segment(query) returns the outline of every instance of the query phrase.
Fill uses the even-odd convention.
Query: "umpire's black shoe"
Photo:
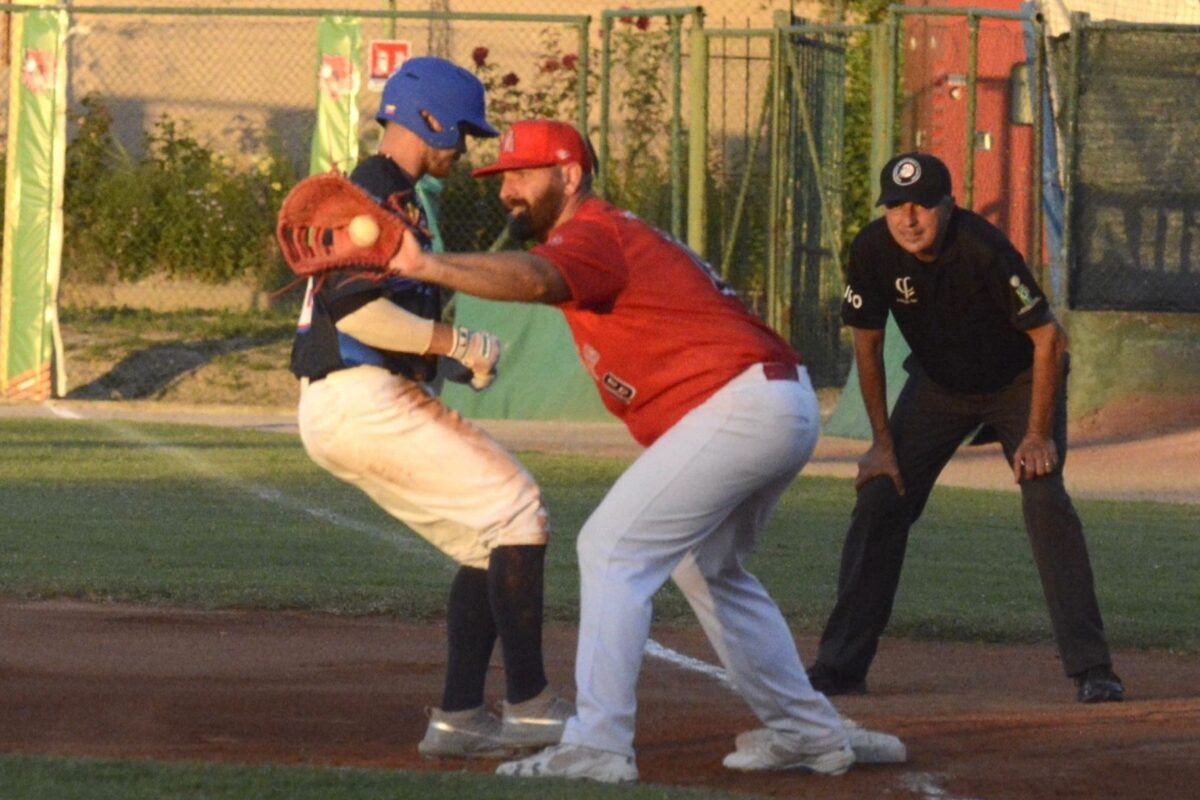
[[[827,696],[844,695],[862,695],[867,693],[865,679],[853,678],[817,663],[807,670],[808,677],[813,688]]]
[[[1124,688],[1120,679],[1109,666],[1103,665],[1090,668],[1073,676],[1077,687],[1077,700],[1082,703],[1093,703],[1122,701],[1124,697]]]

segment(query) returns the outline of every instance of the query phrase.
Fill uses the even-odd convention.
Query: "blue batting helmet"
[[[435,57],[420,57],[408,60],[388,80],[383,90],[380,107],[376,117],[379,122],[393,121],[412,131],[433,147],[445,150],[456,147],[462,133],[483,137],[494,137],[500,134],[486,120],[484,88],[479,79],[468,71],[443,59]],[[441,127],[440,131],[433,130],[423,117],[423,111],[435,118]]]

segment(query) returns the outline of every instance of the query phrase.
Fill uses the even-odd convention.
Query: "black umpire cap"
[[[930,208],[939,204],[944,197],[952,194],[951,177],[947,166],[936,156],[926,153],[911,152],[897,155],[883,167],[880,177],[881,192],[876,205],[891,206],[911,202]]]

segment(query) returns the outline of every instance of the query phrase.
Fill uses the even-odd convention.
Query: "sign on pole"
[[[382,91],[387,80],[411,55],[411,43],[405,40],[376,40],[370,42],[368,72],[369,76],[368,87],[374,91]]]

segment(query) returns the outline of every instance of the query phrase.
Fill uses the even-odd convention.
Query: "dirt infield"
[[[423,762],[414,751],[426,723],[423,708],[436,701],[440,690],[443,630],[384,618],[348,618],[292,613],[200,612],[60,602],[0,604],[0,688],[0,752],[250,763],[342,765],[423,770],[490,771],[496,762]],[[900,735],[909,747],[909,764],[859,767],[835,780],[799,774],[738,775],[719,766],[736,732],[756,724],[739,700],[719,680],[653,657],[647,660],[639,688],[638,763],[645,782],[792,798],[1194,798],[1200,771],[1200,659],[1159,654],[1118,653],[1116,658],[1132,694],[1128,703],[1089,707],[1077,705],[1050,648],[913,643],[884,641],[869,696],[837,700],[842,712],[866,725]],[[570,690],[575,631],[559,625],[546,632],[551,679]],[[711,661],[708,645],[693,631],[655,630],[655,639],[681,653]],[[801,653],[812,654],[815,642],[801,637]],[[502,682],[496,673],[490,683],[493,696]]]

